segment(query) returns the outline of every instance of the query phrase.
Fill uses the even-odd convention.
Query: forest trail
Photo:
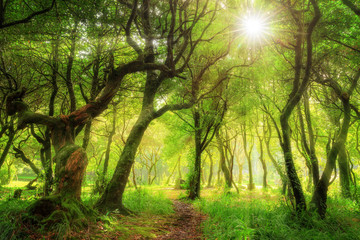
[[[177,200],[173,200],[175,213],[169,217],[169,223],[166,227],[165,225],[163,231],[169,232],[167,234],[159,236],[155,239],[164,240],[173,239],[171,240],[190,239],[202,239],[201,224],[207,217],[196,211],[193,207],[191,203],[189,203]]]

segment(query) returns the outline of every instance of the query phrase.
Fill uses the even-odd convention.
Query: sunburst
[[[240,19],[240,32],[246,37],[247,41],[251,44],[258,44],[265,41],[267,37],[271,35],[270,26],[269,26],[270,21],[269,17],[265,14],[259,13],[249,13]]]

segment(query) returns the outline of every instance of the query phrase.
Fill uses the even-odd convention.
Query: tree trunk
[[[308,129],[310,150],[309,155],[311,163],[312,169],[312,177],[314,186],[316,186],[319,180],[319,166],[318,159],[316,155],[315,146],[315,139],[312,126],[309,103],[309,97],[307,93],[307,91],[305,91],[304,96],[304,102],[305,118],[307,123],[307,127]]]
[[[330,81],[330,85],[334,90],[342,102],[344,115],[341,128],[339,133],[337,137],[330,150],[325,167],[322,175],[316,187],[311,201],[319,213],[320,217],[324,218],[326,213],[327,205],[326,206],[327,198],[327,194],[331,176],[332,172],[335,167],[336,163],[336,159],[339,153],[345,146],[346,141],[351,117],[350,113],[351,109],[350,102],[350,97],[352,93],[355,88],[360,77],[360,69],[354,78],[351,86],[348,92],[344,92],[338,84],[334,81]]]
[[[221,177],[222,169],[221,171],[220,161],[219,164],[217,174],[217,186],[218,186],[222,185],[222,181]]]
[[[207,154],[208,154],[210,160],[209,173],[208,181],[207,186],[208,188],[212,186],[211,185],[213,174],[213,161],[212,156],[210,152],[210,151],[207,150]]]
[[[132,170],[132,174],[133,178],[132,178],[135,189],[137,189],[137,185],[135,171],[135,165],[133,165]]]
[[[271,152],[270,146],[270,142],[272,134],[271,127],[269,121],[267,121],[267,123],[269,135],[266,139],[265,137],[265,142],[267,153],[276,170],[279,175],[282,182],[283,188],[282,193],[285,194],[287,186],[288,179],[287,178],[285,171],[284,171],[282,166],[276,161],[272,153]]]
[[[92,121],[89,121],[85,126],[84,135],[83,139],[82,148],[86,150],[90,141],[90,135],[91,131]]]
[[[309,102],[307,91],[304,91],[304,107],[305,117],[307,125],[308,135],[308,141],[307,139],[305,130],[305,126],[301,109],[301,107],[297,104],[297,109],[300,125],[301,136],[301,140],[303,152],[300,151],[304,157],[306,162],[306,165],[309,171],[308,181],[308,185],[307,187],[308,191],[311,191],[311,185],[316,186],[318,182],[319,178],[319,172],[318,161],[315,150],[315,143],[313,130],[312,126],[310,113]]]
[[[253,142],[250,146],[250,148],[248,152],[247,147],[246,125],[244,125],[246,124],[242,125],[242,129],[243,143],[245,155],[248,163],[249,175],[249,180],[248,189],[251,190],[255,189],[255,185],[253,181],[252,163],[251,155],[254,144]]]
[[[263,188],[266,189],[267,187],[267,168],[266,163],[264,157],[263,145],[263,141],[265,136],[261,137],[259,133],[258,128],[256,128],[256,131],[259,142],[260,148],[260,155],[259,159],[262,165],[263,171]],[[263,134],[265,134],[265,131],[263,130]],[[262,128],[264,129],[265,127]]]
[[[122,203],[122,198],[130,172],[132,166],[134,162],[137,150],[145,131],[152,119],[147,116],[147,111],[143,111],[140,115],[137,121],[134,125],[129,135],[124,147],[112,178],[106,187],[104,192],[98,201],[95,206],[101,211],[118,209],[121,211],[127,212]]]
[[[52,190],[52,186],[54,182],[53,169],[53,162],[51,144],[51,130],[47,125],[45,133],[45,137],[43,141],[37,141],[42,144],[41,153],[41,157],[44,163],[43,166],[45,170],[44,196],[49,196]],[[60,37],[56,37],[53,43],[52,50],[53,55],[52,64],[52,73],[51,77],[52,91],[50,98],[49,105],[49,116],[54,116],[55,110],[55,104],[56,98],[58,91],[57,81],[58,77],[59,65],[59,58],[58,60],[59,55]]]
[[[349,198],[351,197],[350,186],[350,170],[349,161],[346,153],[346,149],[345,146],[341,146],[340,150],[339,151],[337,159],[338,159],[339,172],[340,178],[341,193],[344,198]]]
[[[302,212],[306,210],[306,203],[301,184],[295,168],[291,147],[289,119],[295,107],[299,102],[303,94],[307,89],[310,78],[312,66],[313,56],[312,34],[321,16],[321,14],[317,2],[314,0],[309,0],[314,10],[314,15],[310,22],[307,24],[307,28],[305,31],[303,20],[301,15],[297,10],[290,9],[298,28],[294,38],[296,42],[294,48],[295,55],[294,78],[291,92],[286,104],[281,113],[280,119],[282,138],[282,148],[284,156],[287,175],[295,198],[297,212]],[[303,56],[304,34],[306,41],[306,61],[304,73],[302,75],[303,65]]]
[[[8,129],[9,133],[8,134],[8,139],[6,143],[5,147],[0,157],[0,168],[1,168],[9,152],[11,146],[13,142],[15,136],[15,132],[12,119],[10,125]]]
[[[301,147],[300,149],[299,143],[299,139],[297,138],[295,139],[294,137],[295,144],[298,151],[303,158],[304,158],[306,167],[308,171],[307,178],[307,186],[306,188],[308,192],[311,192],[312,182],[312,166],[309,155],[308,156],[307,150],[304,149],[308,146],[303,144],[302,142]],[[305,135],[302,134],[305,133],[305,131],[301,122],[303,121],[301,117],[299,117],[300,122],[301,134],[301,141],[304,141]],[[298,109],[300,109],[299,107],[298,105]]]
[[[218,150],[220,154],[220,158],[219,169],[220,167],[225,177],[226,185],[226,187],[230,188],[232,187],[232,183],[229,169],[228,168],[226,165],[224,149],[224,145],[219,132],[221,130],[217,130],[216,133],[217,144]]]
[[[151,179],[149,185],[152,185],[157,176],[157,170],[156,161],[153,166],[154,171],[154,175]]]
[[[267,188],[267,168],[266,163],[264,158],[263,149],[263,139],[261,139],[263,138],[259,139],[260,143],[260,161],[262,165],[263,171],[263,188]]]
[[[188,197],[193,200],[200,197],[201,169],[201,138],[202,130],[200,124],[200,115],[199,111],[196,106],[193,115],[195,131],[195,160],[194,167],[190,181],[189,191],[189,195]]]
[[[242,162],[241,164],[239,159],[238,162],[239,174],[238,181],[239,185],[242,185],[243,179],[243,164]]]
[[[281,124],[283,140],[282,148],[283,150],[288,179],[289,179],[290,185],[294,195],[296,204],[296,210],[300,212],[305,211],[306,209],[306,203],[301,184],[294,165],[291,147],[290,136],[290,132],[289,128],[288,119],[289,116],[282,114],[281,117],[281,121],[280,119]]]
[[[206,179],[205,172],[204,170],[206,165],[205,164],[205,160],[204,158],[201,170],[201,181],[204,185],[206,183]]]
[[[179,162],[179,160],[178,161],[177,160],[173,169],[167,179],[166,184],[167,185],[169,185],[171,177],[174,175],[176,169]],[[179,157],[180,159],[181,155],[179,155]]]
[[[75,198],[80,200],[81,194],[81,188],[82,182],[85,172],[87,165],[87,158],[85,150],[80,147],[72,143],[68,143],[59,150],[56,154],[54,158],[54,162],[56,162],[56,170],[55,168],[57,178],[56,181],[57,186],[56,193],[66,198]]]
[[[7,165],[7,173],[8,171],[7,178],[7,183],[11,183],[13,177],[11,172],[11,168],[13,164],[13,162],[12,162],[8,164]]]
[[[73,63],[75,55],[76,41],[77,30],[78,22],[76,22],[75,25],[74,29],[73,29],[70,37],[71,39],[68,60],[66,72],[66,76],[65,81],[67,89],[69,94],[70,102],[70,112],[72,112],[76,110],[76,99],[73,87],[72,76]]]
[[[101,185],[103,189],[105,187],[106,175],[107,174],[110,157],[111,146],[113,139],[114,134],[115,136],[116,126],[116,114],[117,114],[116,110],[116,106],[114,106],[113,113],[112,129],[111,130],[108,136],[107,146],[105,155],[104,164],[103,170],[101,178],[102,178]]]

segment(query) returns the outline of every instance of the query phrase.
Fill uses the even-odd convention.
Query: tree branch
[[[1,29],[9,27],[20,24],[26,23],[30,21],[32,19],[37,16],[48,12],[52,9],[55,4],[56,0],[53,0],[51,6],[42,10],[35,12],[34,12],[26,17],[20,20],[17,20],[9,23],[3,24],[5,23],[1,22],[0,26],[0,30]]]

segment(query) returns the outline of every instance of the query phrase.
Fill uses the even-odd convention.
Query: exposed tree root
[[[52,195],[54,196],[45,197],[38,200],[28,207],[27,211],[27,215],[23,219],[23,223],[32,228],[42,231],[58,232],[55,234],[61,237],[64,236],[71,230],[81,229],[87,226],[90,221],[94,220],[96,216],[96,212],[86,206],[81,202],[74,198],[67,198],[60,195]]]

